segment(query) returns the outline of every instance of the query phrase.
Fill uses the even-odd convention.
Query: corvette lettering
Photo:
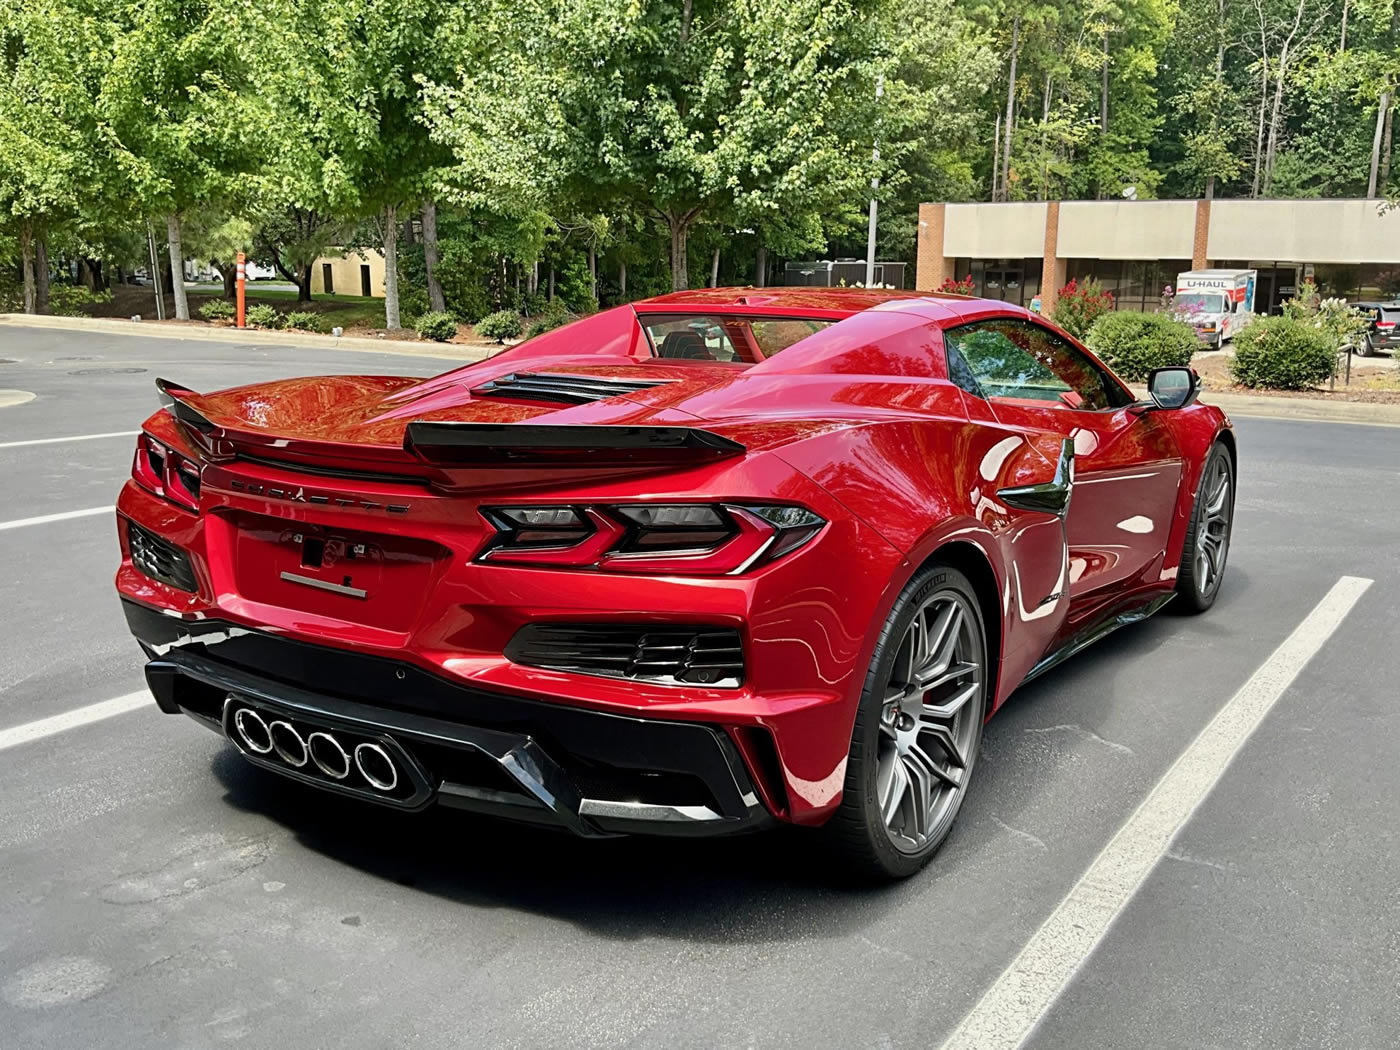
[[[268,486],[231,478],[228,486],[234,490],[289,502],[346,507],[357,507],[364,510],[383,510],[389,513],[407,513],[411,506],[407,504],[388,504],[330,493],[308,492],[303,486],[295,489]]]

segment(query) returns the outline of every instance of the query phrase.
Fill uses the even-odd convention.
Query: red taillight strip
[[[184,466],[190,469],[197,479],[201,469],[198,463],[176,452],[167,445],[143,432],[138,438],[132,469],[133,479],[144,488],[156,495],[188,510],[198,512],[199,502],[197,493],[192,490],[181,475],[180,468]],[[152,454],[160,457],[161,466],[158,472],[151,461]]]
[[[597,563],[607,550],[621,541],[626,531],[621,524],[591,508],[584,508],[585,512],[595,529],[574,546],[529,548],[492,547],[481,556],[481,560],[500,563],[573,567],[589,566]]]
[[[726,505],[725,509],[738,526],[738,533],[710,550],[691,553],[681,552],[660,553],[634,552],[606,554],[599,563],[599,569],[637,573],[660,573],[675,572],[690,575],[724,575],[743,571],[772,543],[777,531],[772,525],[739,508]]]

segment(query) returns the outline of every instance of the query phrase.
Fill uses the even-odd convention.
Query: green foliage
[[[1309,389],[1334,376],[1337,360],[1337,345],[1329,333],[1304,321],[1288,317],[1270,317],[1257,319],[1234,336],[1235,355],[1230,366],[1235,380],[1244,386],[1291,390]]]
[[[519,315],[512,311],[498,311],[485,316],[474,326],[476,333],[483,338],[492,339],[499,343],[509,338],[518,338],[523,331]]]
[[[204,303],[198,310],[199,316],[208,321],[225,320],[235,317],[236,310],[235,305],[223,299],[213,299]]]
[[[1111,292],[1104,291],[1096,279],[1090,277],[1082,281],[1072,280],[1059,291],[1058,300],[1050,319],[1076,338],[1084,339],[1098,317],[1114,309],[1114,298]]]
[[[1091,326],[1086,341],[1087,345],[1122,378],[1131,381],[1144,381],[1151,369],[1175,365],[1187,365],[1200,343],[1191,327],[1164,314],[1120,310],[1102,314]]]
[[[50,290],[50,309],[55,316],[85,316],[90,306],[109,302],[113,299],[111,293],[106,291],[95,293],[83,286],[63,285],[53,285]]]
[[[282,317],[282,327],[286,329],[320,333],[328,332],[328,326],[325,318],[321,313],[301,311],[290,311]]]
[[[425,339],[442,342],[449,341],[457,335],[457,323],[452,314],[445,312],[429,312],[421,315],[417,320],[415,327],[419,336]]]
[[[532,338],[565,325],[576,319],[557,302],[553,304],[548,304],[546,308],[530,325],[528,331],[528,337]]]
[[[259,329],[276,329],[282,327],[282,318],[276,308],[268,304],[261,303],[246,307],[245,320],[248,327]]]

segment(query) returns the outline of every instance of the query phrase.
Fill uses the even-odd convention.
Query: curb
[[[1400,426],[1400,404],[1389,404],[1365,402],[1343,402],[1318,399],[1218,393],[1202,390],[1200,398],[1203,402],[1215,405],[1232,416],[1293,421],[1325,422],[1385,426]]]
[[[465,362],[481,361],[495,352],[482,347],[453,344],[356,337],[339,337],[309,333],[293,333],[266,330],[219,328],[157,322],[136,322],[113,318],[89,318],[5,313],[0,315],[0,325],[35,328],[145,336],[213,342],[326,349],[437,358]]]

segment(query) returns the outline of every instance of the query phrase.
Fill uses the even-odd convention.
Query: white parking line
[[[0,751],[147,706],[155,707],[150,692],[144,690],[69,711],[65,713],[34,721],[0,731]]]
[[[1071,889],[1059,905],[942,1046],[942,1050],[1014,1050],[1026,1040],[1126,906],[1182,828],[1274,704],[1325,643],[1373,581],[1350,576],[1342,577],[1191,743]]]
[[[58,437],[5,442],[0,442],[0,449],[14,448],[70,442],[136,436],[140,431],[123,431],[62,437]]]
[[[84,517],[113,512],[115,508],[110,505],[98,507],[58,513],[4,522],[0,522],[0,531]]]

